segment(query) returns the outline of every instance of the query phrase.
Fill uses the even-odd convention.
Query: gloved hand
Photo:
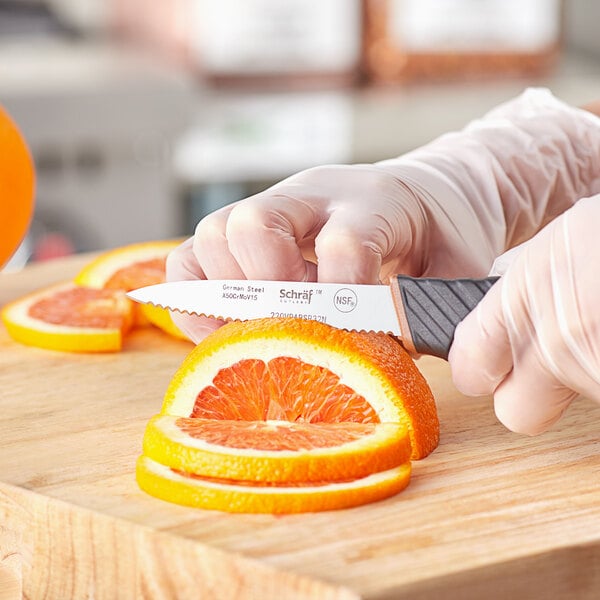
[[[544,431],[557,421],[572,401],[581,394],[600,402],[600,327],[598,262],[600,258],[600,195],[581,201],[557,218],[517,251],[505,273],[484,298],[474,311],[458,325],[449,358],[456,387],[467,395],[494,394],[495,411],[500,421],[513,431],[534,434]]]
[[[333,282],[378,283],[391,273],[432,274],[485,273],[498,249],[489,244],[487,231],[467,209],[459,195],[448,189],[443,195],[451,200],[446,210],[432,198],[426,189],[408,184],[384,168],[372,165],[318,167],[297,174],[261,193],[212,213],[199,223],[194,236],[168,257],[167,276],[169,280],[201,278],[268,279]],[[174,321],[196,342],[219,324],[213,321],[174,314]],[[473,254],[472,247],[479,247],[481,251]]]
[[[557,101],[546,90],[531,90],[457,133],[445,135],[424,147],[394,159],[370,165],[320,167],[301,172],[263,192],[212,213],[199,223],[194,236],[169,256],[167,263],[167,280],[206,278],[247,278],[359,283],[378,283],[394,272],[420,276],[485,276],[497,254],[533,235],[541,226],[573,204],[580,197],[600,191],[600,154],[594,144],[600,134],[600,121],[593,116]],[[175,323],[196,342],[220,323],[202,318],[174,314]]]

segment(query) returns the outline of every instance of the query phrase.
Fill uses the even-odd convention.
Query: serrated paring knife
[[[468,279],[416,278],[396,274],[390,280],[389,286],[350,284],[245,280],[199,280],[171,282],[144,287],[127,293],[131,299],[176,311],[225,320],[245,320],[268,317],[297,317],[316,320],[342,329],[385,332],[397,336],[412,355],[425,354],[447,359],[457,325],[479,302],[499,277]]]

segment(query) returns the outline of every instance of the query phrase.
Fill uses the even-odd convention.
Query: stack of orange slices
[[[207,337],[188,356],[168,386],[160,414],[149,420],[143,442],[143,453],[137,464],[137,479],[141,488],[153,496],[183,505],[234,512],[293,513],[344,508],[386,498],[404,489],[409,483],[412,459],[423,458],[437,447],[440,427],[432,392],[407,352],[392,338],[383,334],[348,332],[313,321],[289,318],[229,323]]]
[[[164,281],[166,255],[181,242],[170,240],[132,244],[103,253],[83,268],[73,281],[43,289],[10,303],[3,308],[1,316],[9,335],[15,340],[25,344],[54,350],[78,352],[108,352],[121,350],[124,336],[133,328],[149,322],[177,338],[185,338],[172,321],[169,312],[163,309],[136,305],[124,295],[130,290]]]

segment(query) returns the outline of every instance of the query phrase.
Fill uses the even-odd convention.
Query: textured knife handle
[[[458,279],[414,278],[401,275],[397,275],[391,278],[391,284],[400,323],[404,345],[411,353],[431,355],[447,359],[457,325],[471,312],[499,277],[491,277],[483,279]]]

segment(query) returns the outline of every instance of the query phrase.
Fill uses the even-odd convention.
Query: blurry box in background
[[[350,84],[356,82],[360,60],[361,38],[361,12],[359,0],[249,0],[242,2],[235,0],[195,0],[194,5],[192,43],[192,55],[201,72],[210,80],[221,83],[278,83],[293,87],[317,84],[328,86]]]
[[[562,17],[562,0],[365,0],[364,51],[364,67],[370,79],[379,82],[402,82],[436,79],[448,80],[475,77],[535,75],[546,73],[555,63],[561,47]]]
[[[351,85],[358,80],[361,57],[361,0],[355,0],[183,0],[111,0],[111,20],[114,31],[120,36],[143,44],[185,64],[196,72],[199,77],[215,85],[236,85],[285,88],[332,87]]]

